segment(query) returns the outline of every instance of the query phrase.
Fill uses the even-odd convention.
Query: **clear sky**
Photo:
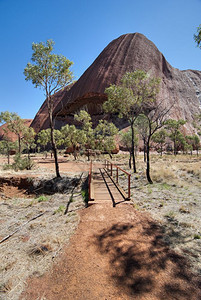
[[[123,34],[138,32],[143,34],[155,44],[172,66],[181,69],[194,69],[201,70],[201,50],[197,48],[193,39],[193,35],[201,22],[201,0],[82,0],[0,0],[0,85],[1,89],[0,100],[0,112],[6,110],[17,113],[23,118],[33,118],[45,99],[42,91],[34,88],[31,82],[26,82],[23,73],[24,68],[30,60],[32,53],[31,46],[32,42],[44,42],[48,39],[53,39],[55,43],[55,54],[62,54],[74,62],[72,70],[76,79],[78,79],[105,47],[114,39]]]

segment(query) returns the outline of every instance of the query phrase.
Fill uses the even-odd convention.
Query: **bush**
[[[4,165],[3,169],[5,170],[10,169],[14,169],[15,171],[22,170],[31,170],[33,168],[34,164],[34,162],[29,158],[28,157],[22,158],[20,154],[16,154],[14,158],[14,160],[13,164],[9,165],[8,164]]]

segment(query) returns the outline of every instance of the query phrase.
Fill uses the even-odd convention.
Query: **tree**
[[[16,143],[9,140],[9,139],[6,138],[0,141],[0,153],[8,155],[7,156],[8,166],[10,163],[10,151],[16,148]]]
[[[54,136],[54,121],[53,117],[54,101],[54,94],[61,89],[67,85],[72,82],[72,73],[69,69],[73,63],[62,55],[57,55],[52,53],[53,49],[54,42],[51,40],[47,40],[46,44],[41,42],[42,43],[33,43],[32,48],[33,52],[31,60],[34,64],[28,63],[24,70],[25,79],[28,81],[31,80],[33,84],[36,88],[38,87],[43,89],[46,98],[49,118],[51,139],[51,143],[55,161],[56,176],[60,177],[58,160],[57,149]]]
[[[197,34],[194,34],[194,39],[198,47],[201,48],[201,23],[198,28],[197,26]]]
[[[135,122],[135,124],[137,128],[141,138],[143,141],[143,146],[144,158],[144,162],[146,162],[146,144],[148,133],[148,121],[145,115],[144,114],[140,114],[137,118]]]
[[[146,159],[147,157],[146,166],[146,176],[149,183],[151,184],[153,183],[150,174],[150,143],[153,137],[157,130],[161,129],[166,123],[168,116],[170,109],[171,111],[172,106],[165,108],[162,102],[157,102],[155,99],[155,101],[151,103],[148,110],[145,108],[144,112],[143,112],[147,119],[148,127],[146,142]]]
[[[28,156],[28,160],[30,163],[30,151],[32,147],[32,150],[36,146],[34,142],[35,142],[35,136],[36,134],[33,128],[31,127],[27,127],[24,131],[23,138],[23,142],[26,148]]]
[[[119,118],[124,118],[129,124],[131,128],[132,136],[132,153],[133,167],[133,171],[136,172],[135,156],[134,147],[134,124],[136,119],[143,110],[149,111],[149,104],[155,100],[157,95],[159,91],[159,87],[160,79],[151,77],[145,72],[141,70],[138,70],[134,72],[127,72],[123,77],[119,85],[110,85],[110,87],[106,88],[105,92],[108,96],[108,100],[104,103],[103,107],[106,112],[117,113]]]
[[[88,156],[88,160],[89,162],[90,153],[90,149],[94,149],[95,148],[94,131],[92,127],[92,123],[90,114],[86,111],[85,110],[81,110],[79,113],[74,115],[75,120],[81,124],[82,129],[84,132],[86,137],[86,141],[85,148],[87,151]]]
[[[61,132],[63,139],[63,144],[68,147],[72,147],[73,151],[74,158],[75,160],[77,159],[77,155],[78,149],[80,146],[80,145],[84,145],[86,142],[86,136],[83,130],[78,129],[74,126],[76,125],[69,125],[67,124],[61,128]]]
[[[192,150],[195,149],[197,153],[197,157],[199,153],[200,143],[200,139],[198,135],[194,134],[195,135],[189,135],[185,137],[186,141],[190,147],[191,151],[191,156],[192,154]]]
[[[168,135],[166,130],[164,129],[159,130],[161,131],[155,132],[155,133],[152,138],[153,142],[159,145],[160,153],[162,157],[162,155],[163,151],[166,144],[166,138]]]
[[[5,135],[8,136],[8,130],[12,132],[17,136],[18,144],[18,151],[20,155],[22,150],[21,143],[21,141],[23,137],[25,129],[27,128],[24,124],[24,122],[17,113],[13,113],[6,111],[5,112],[1,112],[0,117],[0,123],[4,122],[7,124],[7,128],[4,129]]]
[[[193,125],[196,129],[198,135],[201,136],[201,114],[198,114],[194,116]]]
[[[182,119],[178,120],[170,119],[166,121],[166,129],[170,132],[169,136],[173,143],[173,147],[174,155],[177,155],[179,143],[181,141],[182,135],[182,134],[180,130],[181,126],[183,126],[186,122],[186,121]]]
[[[50,129],[45,129],[47,130],[42,130],[38,133],[37,138],[37,143],[43,146],[43,147],[45,151],[45,146],[47,146],[47,145],[51,140],[50,133]]]
[[[37,143],[43,146],[45,150],[45,146],[47,146],[49,142],[50,144],[51,142],[51,131],[49,127],[48,129],[42,130],[38,133],[37,138]],[[55,128],[53,133],[54,137],[54,140],[57,148],[63,144],[63,138],[62,134],[60,130],[55,130]]]
[[[118,131],[117,127],[112,123],[105,120],[100,120],[98,124],[94,130],[95,142],[95,148],[98,149],[103,152],[107,152],[110,156],[111,158],[111,154],[112,150],[114,150],[116,146],[115,143],[115,135],[117,135]]]
[[[128,152],[129,150],[129,168],[131,169],[132,150],[132,134],[131,129],[130,127],[128,131],[121,131],[120,134],[121,143],[125,146]],[[136,134],[135,135],[134,140],[134,144],[138,146],[139,140]],[[136,133],[136,130],[135,131]]]

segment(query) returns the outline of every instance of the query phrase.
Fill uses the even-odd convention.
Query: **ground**
[[[200,209],[201,201],[200,196],[201,164],[199,158],[195,157],[161,158],[152,158],[152,174],[155,184],[147,185],[142,169],[143,165],[142,158],[138,159],[138,173],[132,176],[132,199],[129,204],[120,204],[113,208],[112,204],[92,205],[86,209],[81,192],[89,167],[88,162],[80,161],[75,163],[67,158],[61,158],[60,168],[68,183],[75,177],[80,182],[72,193],[73,183],[68,190],[62,189],[66,182],[62,181],[61,191],[52,195],[41,194],[35,196],[26,194],[27,189],[18,189],[12,180],[12,186],[7,183],[1,184],[0,199],[1,208],[0,217],[0,239],[10,234],[22,225],[19,231],[6,241],[0,244],[1,261],[0,298],[5,299],[19,299],[22,290],[21,299],[188,299],[200,299],[200,278],[201,272],[200,237],[201,233],[200,224]],[[2,171],[1,176],[5,178],[13,178],[32,177],[37,186],[39,177],[43,182],[54,176],[54,167],[51,161],[37,158],[37,165],[33,171],[17,173]],[[113,159],[125,168],[127,157],[116,155]],[[126,177],[120,175],[122,183],[126,186]],[[33,221],[29,220],[43,213],[45,213]],[[64,215],[67,206],[69,211]]]

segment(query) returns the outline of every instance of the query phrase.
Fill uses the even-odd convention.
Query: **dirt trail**
[[[113,208],[111,201],[102,203],[93,204],[80,212],[80,223],[76,232],[72,237],[69,246],[64,249],[60,258],[53,266],[52,270],[39,278],[33,278],[29,279],[27,289],[23,294],[21,299],[46,299],[50,300],[75,299],[84,300],[101,299],[119,299],[123,300],[132,299],[159,299],[164,300],[171,299],[197,299],[201,299],[201,280],[190,273],[188,264],[184,258],[171,251],[162,241],[163,233],[161,228],[150,218],[148,214],[143,214],[135,210],[131,204],[122,203]]]

